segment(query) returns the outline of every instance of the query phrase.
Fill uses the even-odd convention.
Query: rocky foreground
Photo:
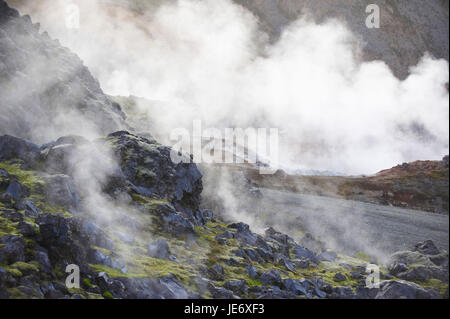
[[[195,164],[173,164],[170,159],[170,149],[157,143],[149,136],[140,136],[121,131],[93,141],[88,141],[81,137],[69,136],[42,146],[11,136],[0,136],[0,298],[363,298],[448,298],[448,254],[437,249],[431,241],[420,243],[410,250],[393,254],[386,266],[381,266],[381,288],[368,289],[366,285],[368,259],[340,255],[322,248],[312,252],[288,236],[270,228],[262,235],[253,233],[248,225],[241,223],[228,224],[215,217],[212,211],[200,209],[202,186],[202,177]],[[66,287],[66,265],[77,264],[81,271],[81,285],[79,289]],[[315,242],[308,234],[301,242]]]

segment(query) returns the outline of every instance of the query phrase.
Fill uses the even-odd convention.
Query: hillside
[[[286,26],[303,14],[310,15],[314,20],[321,22],[327,19],[336,18],[343,20],[348,26],[362,41],[364,45],[362,58],[366,60],[381,60],[386,62],[398,77],[403,78],[407,76],[410,67],[417,64],[421,57],[427,52],[438,58],[449,60],[449,49],[448,44],[449,28],[448,24],[449,14],[449,1],[441,0],[427,1],[427,5],[423,5],[423,1],[417,0],[379,0],[375,1],[367,0],[362,1],[358,0],[275,0],[234,0],[249,9],[258,17],[263,28],[276,40]],[[365,21],[367,16],[365,11],[369,4],[378,4],[381,11],[381,29],[366,29]]]
[[[2,1],[0,9],[1,13],[0,26],[0,110],[0,134],[10,134],[42,143],[59,137],[63,135],[72,134],[82,131],[87,135],[104,134],[124,128],[124,122],[125,116],[118,104],[111,101],[103,92],[98,82],[75,54],[66,48],[62,47],[56,39],[51,39],[45,31],[40,29],[39,24],[33,24],[29,16],[18,19],[19,15],[17,11],[7,9],[6,3]]]
[[[449,214],[449,176],[448,155],[441,161],[418,161],[411,163],[406,163],[380,172],[374,176],[364,177],[322,176],[310,176],[290,175],[280,171],[272,176],[260,176],[257,171],[249,170],[245,171],[245,175],[259,186],[275,189],[283,189],[300,193],[333,197],[351,200],[422,210],[430,212],[445,214]]]
[[[302,230],[301,235],[282,232],[269,224],[259,225],[248,220],[242,221],[246,216],[235,210],[233,220],[221,214],[221,208],[208,201],[208,194],[228,195],[225,189],[213,188],[209,180],[212,175],[201,174],[204,168],[192,163],[174,163],[170,156],[172,149],[153,138],[158,136],[157,126],[148,128],[148,122],[140,123],[141,114],[130,99],[105,96],[98,82],[78,57],[31,23],[30,18],[9,7],[4,0],[0,1],[0,299],[325,299],[448,299],[448,252],[430,240],[424,240],[382,259],[361,252],[357,254],[346,254],[307,232],[306,225],[298,225]],[[234,190],[257,199],[262,195],[257,188],[262,181],[248,181]],[[368,264],[378,264],[381,279],[379,287],[371,288],[366,280],[371,278]],[[68,268],[74,265],[80,269],[80,288],[67,285]],[[436,168],[448,169],[448,159],[446,164],[412,164],[434,176]],[[401,168],[375,177],[383,181],[387,178],[404,178]],[[284,186],[288,178],[280,172],[274,176]],[[271,210],[268,215],[273,219],[279,218],[279,211]],[[157,114],[151,114],[153,121],[158,122]]]

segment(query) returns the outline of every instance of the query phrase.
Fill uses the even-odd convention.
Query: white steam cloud
[[[104,1],[81,1],[76,1],[43,2],[35,16],[51,34],[80,55],[87,65],[99,79],[104,90],[111,95],[134,95],[161,102],[149,112],[161,134],[167,136],[172,129],[180,127],[191,128],[193,119],[202,119],[206,125],[214,127],[276,127],[282,131],[280,159],[285,167],[330,170],[352,174],[373,173],[405,161],[421,159],[439,159],[448,152],[449,116],[448,91],[445,85],[449,79],[448,62],[425,55],[419,65],[411,68],[411,74],[404,82],[397,79],[384,62],[361,62],[358,58],[361,45],[341,22],[334,20],[318,25],[303,17],[288,27],[276,43],[269,44],[267,36],[259,30],[256,18],[245,9],[229,0],[188,0],[170,1],[142,15]],[[69,3],[76,3],[80,9],[80,30],[65,29],[66,13],[63,8]],[[45,10],[47,5],[52,6],[52,10]]]

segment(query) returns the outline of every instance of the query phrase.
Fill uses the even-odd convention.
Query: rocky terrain
[[[91,131],[105,133],[124,128],[123,123],[125,117],[118,104],[111,101],[102,91],[98,82],[75,54],[60,45],[57,40],[51,39],[46,32],[41,31],[39,24],[33,24],[29,15],[18,19],[19,13],[15,10],[8,9],[6,3],[2,0],[0,7],[0,105],[1,111],[0,116],[0,134],[10,134],[42,143],[65,134],[70,134],[82,131],[86,133]]]
[[[431,299],[448,298],[448,253],[430,241],[423,241],[391,256],[387,262],[379,265],[381,281],[379,288],[368,289],[366,280],[370,274],[366,270],[368,264],[375,261],[364,255],[350,256],[334,252],[308,233],[298,240],[271,227],[257,232],[248,224],[225,220],[204,198],[204,178],[196,164],[174,164],[170,158],[170,148],[159,143],[148,133],[137,133],[130,128],[121,105],[102,93],[98,83],[75,55],[51,39],[26,17],[22,17],[0,0],[0,267],[0,298],[78,299],[155,298],[225,298],[316,298],[353,299],[420,298]],[[67,288],[67,265],[78,265],[81,273],[80,288]],[[262,195],[251,185],[245,190],[257,197]],[[94,136],[89,139],[77,135]],[[87,129],[93,134],[83,134]]]
[[[288,236],[269,227],[263,236],[253,233],[248,225],[241,223],[227,224],[210,211],[199,208],[202,187],[201,174],[194,164],[172,164],[169,155],[169,149],[150,139],[121,131],[90,142],[74,136],[63,137],[54,142],[41,146],[7,135],[0,137],[0,241],[0,284],[1,298],[402,298],[440,298],[448,295],[448,254],[439,250],[431,241],[420,243],[408,251],[396,253],[381,271],[382,281],[380,288],[366,289],[366,262],[362,257],[356,258],[337,254],[324,248],[309,250]],[[105,207],[93,207],[91,202],[95,189],[85,193],[87,181],[78,175],[77,166],[82,164],[72,159],[93,149],[111,151],[118,161],[97,184],[99,195],[109,204]],[[68,289],[64,284],[66,276],[65,269],[70,264],[77,264],[81,270],[82,284],[79,289]],[[108,167],[110,158],[104,154],[96,159],[96,167]],[[306,235],[304,241],[315,241]]]

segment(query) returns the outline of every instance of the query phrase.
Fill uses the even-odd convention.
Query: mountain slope
[[[1,0],[0,5],[0,98],[0,134],[6,133],[40,142],[51,140],[63,135],[71,134],[83,131],[86,135],[100,133],[104,134],[115,131],[123,127],[124,117],[119,105],[113,102],[103,93],[98,82],[75,54],[60,45],[57,40],[52,40],[45,32],[41,33],[39,25],[32,23],[28,16],[20,18],[17,11],[8,7],[5,2]]]
[[[0,298],[80,299],[85,298],[299,298],[448,298],[448,254],[426,241],[392,256],[386,266],[380,265],[382,281],[379,288],[366,288],[367,264],[374,261],[362,255],[354,257],[335,253],[307,233],[300,241],[269,227],[258,235],[247,224],[230,222],[202,206],[203,177],[195,164],[173,163],[170,158],[171,149],[160,144],[147,134],[132,134],[126,131],[109,132],[124,125],[120,107],[102,93],[97,83],[77,57],[37,31],[27,17],[21,17],[0,0],[0,23],[2,50],[1,130],[0,139]],[[67,266],[79,266],[81,278],[81,287],[66,286]],[[90,139],[75,135],[63,136],[89,128],[93,131]],[[35,49],[37,66],[24,63]],[[18,76],[23,82],[24,93],[14,80]],[[15,136],[24,137],[47,144],[39,145]]]
[[[403,78],[407,76],[410,67],[416,65],[422,56],[427,52],[438,58],[449,60],[449,46],[448,42],[449,30],[449,8],[448,1],[440,0],[427,1],[425,6],[421,0],[366,0],[362,1],[357,0],[252,0],[234,0],[254,13],[259,19],[264,29],[276,40],[287,25],[303,14],[307,14],[319,22],[332,18],[342,19],[354,33],[362,39],[364,45],[363,56],[364,60],[381,60],[386,62],[398,77]],[[366,8],[370,4],[378,4],[381,12],[381,29],[368,29],[365,24],[366,16]]]
[[[280,171],[274,175],[266,176],[260,175],[257,171],[249,170],[245,171],[245,176],[262,187],[287,190],[304,194],[320,195],[360,201],[384,205],[388,205],[445,214],[449,214],[449,176],[448,155],[441,161],[419,161],[411,163],[406,163],[390,169],[382,171],[374,176],[364,177],[322,176],[312,176],[290,175]]]

